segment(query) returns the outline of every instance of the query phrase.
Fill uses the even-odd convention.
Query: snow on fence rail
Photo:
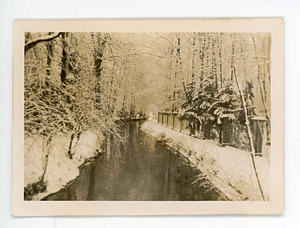
[[[162,111],[158,113],[158,123],[164,126],[169,127],[180,132],[195,136],[200,138],[212,140],[217,142],[224,146],[231,146],[245,151],[249,151],[249,142],[247,136],[247,131],[246,126],[236,123],[236,121],[231,120],[228,118],[223,118],[221,126],[222,130],[217,130],[213,125],[209,123],[205,124],[201,129],[200,126],[194,126],[190,120],[186,119],[178,119],[178,112],[172,112]],[[270,156],[270,143],[267,136],[267,131],[266,127],[267,121],[265,118],[257,117],[252,117],[250,120],[253,139],[254,141],[255,152],[256,156],[260,156],[269,160]]]

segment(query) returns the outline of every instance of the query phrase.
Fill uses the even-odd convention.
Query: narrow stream
[[[108,147],[107,153],[104,153],[94,161],[86,164],[81,168],[79,176],[66,187],[59,191],[44,198],[43,200],[69,200],[118,201],[174,201],[215,200],[219,200],[219,194],[214,190],[207,191],[206,187],[199,187],[199,182],[192,184],[196,179],[196,175],[200,172],[185,164],[184,158],[173,153],[154,139],[140,130],[141,121],[127,122],[124,127],[123,134],[126,138],[125,144],[118,143],[112,140]]]

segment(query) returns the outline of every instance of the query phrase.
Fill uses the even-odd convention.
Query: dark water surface
[[[153,138],[139,130],[141,122],[136,121],[127,123],[124,128],[123,135],[127,138],[124,144],[118,143],[113,140],[107,146],[107,152],[103,154],[92,162],[85,164],[80,170],[80,175],[66,187],[58,192],[50,195],[42,200],[68,200],[121,201],[160,201],[167,200],[171,201],[194,200],[218,200],[219,194],[214,191],[207,191],[206,187],[201,187],[199,182],[192,184],[199,172],[185,164],[184,158],[171,152],[170,150],[163,146]]]

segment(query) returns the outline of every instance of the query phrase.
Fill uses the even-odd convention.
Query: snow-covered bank
[[[260,192],[257,183],[251,160],[250,154],[243,151],[228,147],[221,147],[212,142],[192,137],[166,127],[159,125],[155,119],[151,121],[147,121],[142,125],[141,130],[165,142],[172,147],[177,149],[190,161],[190,165],[200,170],[202,174],[199,178],[207,179],[229,199],[232,200],[262,200]],[[270,200],[270,165],[268,161],[257,156],[255,160],[263,191],[266,199]]]
[[[48,166],[43,180],[47,183],[47,191],[33,196],[32,200],[39,200],[46,196],[59,190],[70,181],[74,179],[79,175],[79,171],[78,167],[83,164],[86,158],[94,157],[97,153],[104,138],[101,134],[89,131],[88,131],[81,134],[80,139],[76,147],[76,140],[73,140],[72,154],[74,154],[73,159],[70,159],[67,155],[70,139],[70,135],[61,135],[53,137],[49,150]],[[43,137],[38,137],[25,138],[24,144],[24,188],[30,184],[37,182],[42,175],[45,161],[43,158],[44,145],[45,143]]]

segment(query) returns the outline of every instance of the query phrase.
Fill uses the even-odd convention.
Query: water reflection
[[[66,188],[45,198],[44,200],[104,200],[109,201],[114,200],[121,201],[125,200],[130,201],[158,201],[167,200],[171,201],[192,200],[218,200],[219,194],[214,191],[208,191],[203,187],[199,187],[200,183],[191,184],[195,179],[198,172],[185,164],[183,158],[171,152],[152,138],[139,130],[139,125],[142,123],[136,122],[127,123],[124,127],[123,134],[126,138],[125,144],[115,142],[112,138],[107,140],[107,152],[102,155],[90,164],[86,164],[81,170],[80,175]]]

